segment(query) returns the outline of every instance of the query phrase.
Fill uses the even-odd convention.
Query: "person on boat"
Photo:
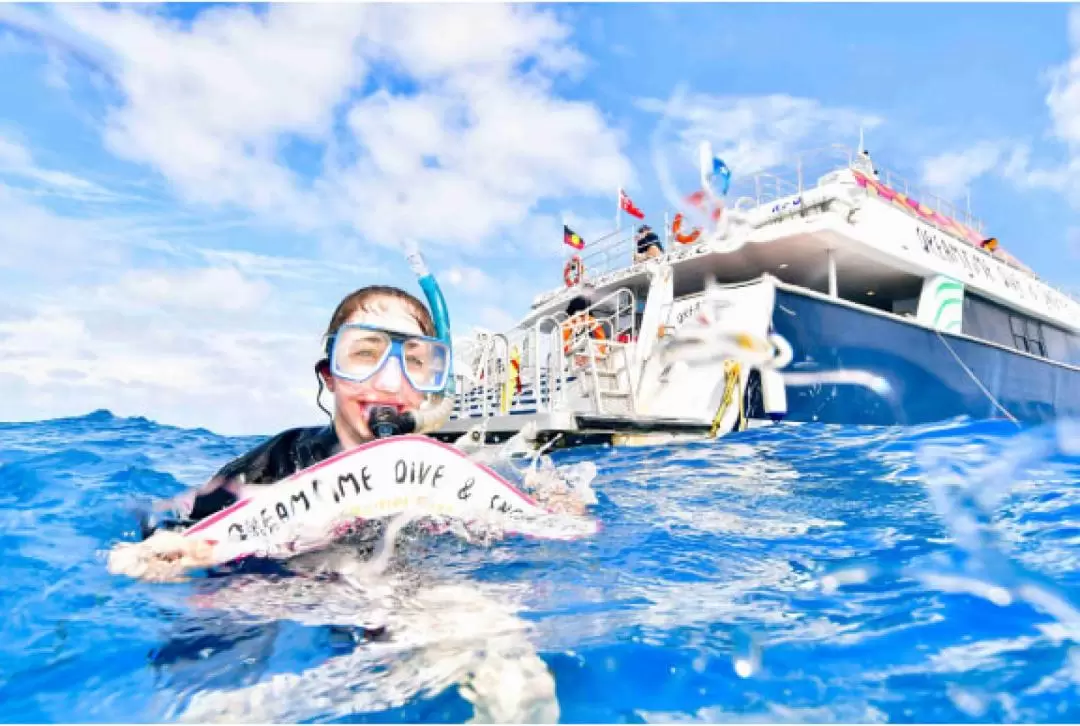
[[[564,355],[568,355],[582,336],[587,334],[595,340],[607,340],[607,335],[602,324],[593,317],[589,311],[591,303],[588,297],[579,295],[570,300],[566,308],[567,320],[561,323]],[[598,354],[602,355],[606,354],[606,346],[599,346],[597,350]],[[578,356],[575,361],[580,365],[584,360],[582,356]]]
[[[637,262],[660,257],[663,253],[663,249],[658,237],[648,225],[640,225],[635,236],[636,248],[636,252],[634,256],[634,261]]]
[[[287,429],[225,465],[202,487],[156,507],[157,513],[145,516],[141,525],[145,555],[166,562],[184,558],[195,567],[207,545],[183,537],[173,530],[185,528],[235,503],[241,486],[272,484],[345,450],[350,450],[381,437],[438,430],[448,417],[454,401],[444,394],[449,382],[451,355],[448,331],[437,325],[422,302],[403,290],[387,286],[369,286],[345,296],[334,312],[325,335],[325,356],[315,364],[320,396],[324,385],[332,394],[335,409],[327,426]],[[435,310],[443,309],[440,294]],[[134,577],[145,573],[130,572]]]

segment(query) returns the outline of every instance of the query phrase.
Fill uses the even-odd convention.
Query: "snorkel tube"
[[[451,415],[454,403],[453,396],[454,391],[453,350],[450,323],[447,305],[435,276],[430,272],[415,240],[405,239],[404,246],[406,258],[426,298],[436,329],[436,337],[446,344],[449,350],[448,371],[446,387],[441,393],[432,395],[419,410],[405,414],[413,419],[413,431],[420,433],[428,433],[436,431],[444,425]]]

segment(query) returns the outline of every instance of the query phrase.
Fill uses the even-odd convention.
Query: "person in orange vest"
[[[561,324],[564,354],[568,355],[582,334],[588,331],[591,337],[598,340],[606,340],[607,336],[602,324],[598,321],[588,312],[591,302],[587,297],[577,296],[570,301],[566,309],[568,319]],[[575,356],[575,364],[581,366],[584,362],[584,356]],[[606,346],[599,346],[597,352],[600,356],[606,354]]]

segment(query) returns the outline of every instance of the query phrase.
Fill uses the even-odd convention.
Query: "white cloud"
[[[27,147],[14,139],[0,135],[0,176],[4,174],[31,180],[68,196],[84,200],[105,199],[112,197],[112,193],[98,185],[80,177],[61,171],[40,167]]]
[[[57,51],[50,49],[48,52],[48,61],[43,71],[43,80],[48,87],[61,91],[66,91],[70,90],[70,86],[67,80],[67,64],[62,55]]]
[[[579,67],[583,62],[582,56],[567,44],[571,29],[557,21],[553,15],[509,5],[463,6],[432,5],[405,12],[396,11],[377,15],[370,37],[376,47],[375,54],[395,60],[420,79],[433,80],[457,77],[468,79],[476,74],[492,72],[506,74],[526,59],[534,58],[541,67],[551,71],[566,71]]]
[[[245,251],[210,249],[200,249],[197,254],[212,265],[219,264],[228,264],[244,270],[250,274],[262,277],[294,280],[323,281],[344,278],[356,279],[380,277],[385,277],[390,274],[385,268],[372,262],[364,265],[351,264],[339,261],[326,261],[277,255],[267,255]]]
[[[593,104],[563,99],[553,91],[557,74],[581,72],[585,61],[570,43],[570,30],[551,13],[520,6],[419,7],[274,5],[256,12],[237,6],[213,8],[182,24],[161,11],[68,6],[40,11],[0,10],[0,16],[46,38],[55,72],[73,52],[111,78],[104,139],[112,153],[159,173],[185,206],[168,212],[177,222],[152,215],[62,215],[30,200],[40,187],[77,186],[80,177],[43,166],[23,143],[4,137],[0,158],[8,172],[38,189],[0,188],[2,263],[37,287],[31,305],[15,305],[14,293],[0,294],[0,398],[5,419],[78,414],[97,407],[231,433],[262,433],[318,421],[312,367],[320,335],[339,294],[389,275],[371,245],[395,245],[405,234],[453,250],[524,238],[519,230],[545,226],[545,249],[561,250],[561,228],[551,216],[536,216],[538,206],[580,195],[610,196],[617,181],[631,176],[620,138]],[[531,296],[536,280],[500,277],[457,261],[443,278],[473,298],[454,322],[473,318],[501,329]],[[231,250],[219,214],[200,221],[198,210],[225,205],[237,208],[250,234],[250,220],[302,232],[284,256],[251,251],[251,234]],[[304,171],[290,167],[283,150],[299,141],[315,158]],[[88,70],[73,62],[68,74]]]
[[[0,136],[0,169],[17,169],[32,166],[32,156],[29,151],[24,146],[4,137]]]
[[[474,267],[458,265],[450,268],[440,275],[440,280],[446,284],[461,289],[467,293],[474,294],[484,294],[496,286],[494,280],[481,270]]]
[[[299,188],[295,176],[275,160],[281,135],[291,134],[320,140],[329,134],[334,106],[344,100],[348,87],[363,78],[364,68],[352,51],[367,9],[361,5],[320,6],[281,5],[264,14],[237,7],[213,9],[200,14],[187,28],[177,21],[124,8],[116,12],[88,6],[66,6],[56,12],[70,27],[110,49],[109,65],[126,100],[110,113],[106,138],[110,148],[122,157],[152,164],[187,198],[205,204],[235,203],[264,213],[279,215],[303,226],[318,222],[318,202]]]
[[[502,308],[489,306],[481,309],[479,317],[480,325],[488,329],[501,332],[509,329],[517,322],[516,318],[508,313]]]
[[[551,75],[581,67],[581,55],[566,42],[570,31],[550,14],[518,6],[409,7],[283,5],[259,14],[232,6],[203,12],[187,27],[154,14],[73,6],[56,11],[66,25],[108,49],[108,63],[125,100],[109,114],[107,140],[117,154],[158,168],[187,200],[210,204],[233,203],[308,230],[350,226],[371,242],[396,245],[404,232],[431,243],[479,245],[486,236],[524,221],[540,199],[606,192],[629,173],[618,138],[592,104],[563,100],[551,94]],[[282,144],[299,137],[326,147],[322,175],[308,185],[280,159]],[[365,84],[371,64],[381,64],[419,88],[402,96],[384,89],[354,101],[347,100]],[[335,110],[349,102],[345,129],[334,129]],[[355,162],[341,163],[350,147],[361,151]],[[526,59],[534,62],[527,72],[520,70]]]
[[[1044,164],[1033,158],[1033,143],[1029,141],[1000,145],[1001,175],[1021,188],[1044,189],[1062,194],[1075,207],[1080,207],[1080,8],[1074,7],[1069,12],[1069,36],[1072,55],[1067,61],[1050,69],[1046,75],[1050,87],[1045,98],[1050,122],[1048,137],[1052,145],[1060,142],[1065,148],[1065,155],[1057,154],[1061,161]],[[995,146],[995,142],[984,142],[971,148],[983,148],[984,152]],[[973,164],[971,171],[982,164]]]
[[[179,425],[204,426],[226,433],[264,433],[317,420],[319,415],[313,404],[315,389],[312,368],[324,319],[319,313],[256,301],[266,295],[265,283],[213,270],[178,277],[159,273],[150,277],[152,284],[142,285],[127,277],[116,286],[70,287],[56,291],[33,313],[0,322],[0,397],[4,401],[3,418],[23,419],[84,413],[97,407]],[[217,307],[211,306],[203,293],[207,288],[222,294]],[[220,291],[215,284],[229,280],[233,287]]]
[[[120,264],[123,258],[118,255],[115,243],[117,235],[108,225],[95,221],[84,222],[60,216],[30,202],[16,190],[0,183],[0,249],[4,250],[0,258],[0,269],[19,270],[36,278],[40,284],[55,284],[78,275],[85,275]]]
[[[1051,88],[1046,98],[1055,136],[1067,144],[1072,152],[1080,151],[1080,9],[1074,7],[1069,14],[1070,36],[1073,56],[1066,62],[1050,71]]]
[[[319,420],[311,365],[336,292],[325,288],[332,276],[308,278],[284,277],[273,273],[291,263],[261,254],[261,268],[243,269],[231,263],[228,252],[191,250],[191,260],[216,260],[216,265],[182,269],[136,265],[149,251],[122,236],[123,227],[104,221],[60,216],[0,187],[0,247],[5,251],[0,272],[11,275],[0,298],[0,419],[15,420],[81,414],[98,407],[126,415],[141,415],[175,425],[206,426],[225,433],[262,433]],[[176,262],[174,250],[156,257],[160,264]]]
[[[139,270],[125,273],[116,285],[104,288],[101,300],[117,307],[145,305],[167,309],[184,308],[223,311],[246,311],[255,309],[270,296],[270,286],[263,280],[248,280],[234,267],[184,270]]]
[[[677,138],[677,149],[671,153],[681,155],[692,168],[696,168],[698,144],[708,140],[737,176],[749,175],[782,164],[793,164],[796,155],[809,145],[817,148],[828,142],[839,143],[850,138],[852,147],[861,127],[868,131],[884,122],[879,116],[849,108],[827,106],[814,99],[779,94],[750,97],[715,96],[699,93],[678,92],[669,101],[642,99],[636,103],[641,109],[662,115]]]
[[[1001,168],[1010,158],[1012,167],[1019,162],[1018,151],[1011,156],[1006,143],[984,141],[976,144],[962,151],[945,153],[923,161],[921,175],[922,183],[933,191],[955,201],[962,196],[970,183],[988,172]]]

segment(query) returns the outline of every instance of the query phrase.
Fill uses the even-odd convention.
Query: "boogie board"
[[[248,487],[236,503],[188,528],[183,535],[205,540],[213,546],[215,565],[251,556],[290,556],[324,546],[359,521],[385,518],[407,512],[422,516],[446,516],[468,522],[482,520],[494,523],[502,532],[546,539],[574,539],[595,534],[599,526],[593,518],[550,513],[530,497],[488,467],[473,461],[456,448],[423,436],[411,435],[382,439],[336,455],[272,485]]]

